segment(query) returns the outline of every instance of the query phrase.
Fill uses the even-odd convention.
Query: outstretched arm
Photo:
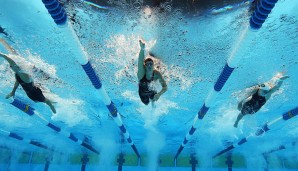
[[[16,63],[10,58],[5,54],[4,54],[0,52],[0,57],[3,57],[10,65],[11,66],[16,65]]]
[[[155,94],[154,99],[152,100],[157,101],[160,97],[161,95],[167,91],[167,86],[166,82],[163,77],[159,71],[155,71],[160,83],[162,87],[162,89],[159,93]]]
[[[137,71],[138,80],[141,80],[142,78],[145,74],[144,62],[145,54],[145,43],[141,40],[139,40],[139,42],[141,49],[139,53],[138,64],[138,73]]]
[[[11,93],[9,93],[6,97],[7,99],[13,96],[14,97],[15,96],[15,92],[19,85],[19,83],[16,79],[14,86],[14,87]]]
[[[272,87],[274,88],[271,88],[267,95],[268,98],[281,87],[282,84],[285,79],[289,78],[289,76],[282,76],[276,79],[279,79],[277,80],[277,84]]]
[[[0,38],[0,41],[9,52],[15,55],[17,55],[17,54],[16,50],[9,45],[4,39]]]

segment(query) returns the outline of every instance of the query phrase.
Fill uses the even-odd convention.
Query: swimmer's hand
[[[6,55],[4,53],[0,52],[0,57],[5,57]]]
[[[13,97],[16,95],[14,94],[16,93],[13,92],[9,93],[6,97],[6,99],[10,99],[8,98]]]
[[[158,93],[154,95],[153,101],[157,101],[160,97],[161,95]]]
[[[282,75],[279,79],[282,81],[283,81],[289,78],[289,76],[287,75],[283,76]]]
[[[143,40],[139,40],[139,43],[142,50],[146,49],[145,48],[145,44]]]

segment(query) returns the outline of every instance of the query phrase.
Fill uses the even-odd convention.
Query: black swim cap
[[[154,63],[153,59],[151,58],[147,58],[144,60],[144,64],[145,63],[150,61]]]

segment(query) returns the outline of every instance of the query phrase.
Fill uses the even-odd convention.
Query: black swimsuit
[[[251,99],[252,100],[250,100],[243,104],[243,106],[241,110],[241,113],[244,114],[253,114],[257,112],[266,102],[266,98],[263,96],[258,95],[258,94],[259,89],[256,93],[254,93]]]
[[[33,83],[34,82],[26,83],[16,74],[15,75],[16,79],[20,84],[26,93],[28,97],[34,101],[45,102],[45,98],[40,88],[36,87]]]
[[[156,94],[158,93],[154,90],[150,90],[149,85],[154,79],[154,71],[153,74],[150,80],[147,80],[146,75],[145,73],[144,77],[139,81],[139,95],[141,99],[142,102],[147,105],[148,103],[149,105],[149,98],[152,99],[153,99],[155,94]]]

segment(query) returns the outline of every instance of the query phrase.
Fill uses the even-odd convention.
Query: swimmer
[[[29,74],[24,72],[21,67],[17,65],[15,61],[8,57],[7,55],[0,52],[0,57],[4,58],[9,64],[11,68],[15,73],[15,76],[16,80],[12,92],[7,95],[6,98],[14,97],[15,96],[15,92],[19,85],[21,84],[22,87],[26,93],[28,97],[32,100],[36,102],[43,102],[47,104],[51,109],[53,113],[57,113],[56,112],[55,108],[50,100],[45,97],[44,96],[40,88],[34,85],[33,79],[32,78]],[[0,38],[0,41],[9,52],[13,54],[17,54],[15,50],[10,46],[4,40]]]
[[[139,55],[138,62],[138,70],[137,74],[139,82],[139,95],[142,102],[146,105],[148,105],[151,99],[153,102],[158,100],[162,94],[166,92],[167,90],[167,85],[163,77],[159,71],[155,69],[154,68],[154,62],[152,56],[148,57],[145,60],[145,44],[142,40],[138,40],[141,48]],[[161,91],[157,93],[151,85],[152,81],[160,80],[159,81],[162,87]]]
[[[250,93],[248,97],[241,101],[238,105],[238,110],[242,111],[241,112],[238,116],[236,121],[234,125],[234,127],[237,127],[238,126],[238,122],[247,114],[253,114],[259,111],[260,108],[268,101],[272,94],[278,90],[282,84],[285,79],[289,78],[289,76],[286,76],[278,75],[272,78],[272,80],[274,80],[278,83],[274,84],[268,82],[258,85],[249,88],[252,92]]]

